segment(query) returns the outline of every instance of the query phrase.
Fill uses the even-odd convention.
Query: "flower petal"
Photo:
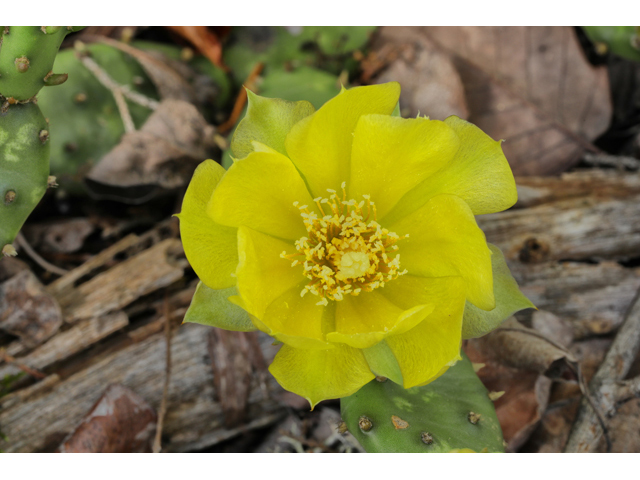
[[[315,109],[312,104],[306,101],[293,102],[277,98],[268,98],[259,96],[247,89],[247,95],[248,105],[245,117],[240,121],[231,141],[231,149],[235,158],[242,159],[249,155],[254,149],[252,142],[257,141],[281,153],[286,154],[284,143],[286,136],[294,125],[300,120],[313,113]]]
[[[334,347],[325,340],[325,329],[327,324],[333,326],[335,313],[333,302],[326,306],[317,305],[319,298],[309,293],[302,298],[301,293],[308,280],[305,281],[288,290],[272,302],[267,308],[261,319],[262,323],[270,329],[270,335],[287,344],[299,348],[319,348],[324,349]]]
[[[187,259],[202,282],[210,288],[215,289],[227,288],[235,285],[235,278],[231,276],[235,271],[238,262],[237,247],[237,229],[218,224],[206,214],[206,207],[215,189],[225,172],[221,166],[212,160],[207,160],[198,166],[190,183],[183,201],[181,214],[176,215],[180,220],[180,232]]]
[[[335,332],[327,333],[327,341],[343,343],[356,348],[367,348],[373,346],[389,335],[401,333],[411,329],[426,317],[434,308],[433,303],[427,305],[414,303],[404,308],[400,308],[386,296],[376,289],[356,296],[346,295],[343,300],[336,302],[336,319]]]
[[[243,331],[245,332],[257,330],[251,321],[246,311],[228,300],[228,298],[237,294],[237,287],[233,287],[217,290],[211,289],[201,282],[199,282],[190,305],[184,317],[184,323],[197,323],[233,331]]]
[[[350,396],[374,378],[361,351],[347,346],[339,346],[333,349],[323,350],[315,350],[297,349],[284,344],[268,369],[282,387],[306,398],[310,403],[312,408],[322,400]]]
[[[403,385],[403,380],[399,365],[396,359],[385,340],[382,341],[371,347],[362,350],[363,353],[372,372],[377,376],[385,377],[399,385]]]
[[[244,159],[234,163],[220,182],[209,203],[207,212],[218,223],[233,227],[246,226],[258,231],[280,238],[296,240],[307,233],[299,210],[293,203],[297,201],[302,205],[308,205],[311,211],[316,209],[302,179],[289,159],[280,153],[254,152]]]
[[[239,227],[238,232],[238,245],[239,261],[236,272],[238,292],[242,299],[243,305],[247,312],[261,320],[268,306],[279,297],[299,284],[304,280],[302,265],[291,267],[291,261],[280,257],[281,252],[294,250],[293,246],[289,243],[246,227]]]
[[[535,308],[532,302],[522,294],[506,263],[504,256],[497,246],[488,244],[492,254],[493,283],[496,306],[492,311],[486,311],[482,310],[469,303],[465,308],[462,332],[463,339],[480,337],[495,329],[505,320],[516,312],[528,308]]]
[[[405,194],[425,179],[445,166],[454,156],[460,147],[460,141],[454,130],[444,122],[425,118],[405,119],[384,115],[364,115],[359,120],[354,133],[353,148],[351,158],[351,181],[349,187],[348,198],[360,199],[361,195],[368,194],[375,202],[378,218],[382,219],[401,198]]]
[[[460,140],[460,148],[453,159],[439,171],[425,180],[404,196],[390,213],[387,221],[395,221],[407,215],[426,203],[432,197],[439,194],[453,194],[465,200],[475,215],[491,213],[502,211],[514,205],[517,200],[517,193],[514,178],[507,160],[504,155],[499,141],[494,141],[475,125],[452,115],[444,121],[456,132]]]
[[[392,281],[384,288],[393,287],[388,295],[395,295],[402,290],[407,298],[414,295],[417,301],[425,303],[437,298],[435,310],[414,328],[402,334],[388,337],[385,340],[400,366],[405,388],[410,388],[432,380],[443,373],[443,369],[459,359],[461,338],[462,318],[465,305],[464,290],[464,281],[459,277],[433,278],[423,278],[406,275],[397,280],[403,280],[396,285]]]
[[[359,118],[366,114],[391,114],[397,104],[401,88],[397,82],[391,82],[386,84],[358,87],[343,91],[325,104],[316,112],[297,123],[288,134],[285,143],[287,153],[304,177],[314,197],[326,195],[326,189],[340,190],[341,183],[349,180],[351,151],[354,130]]]
[[[467,204],[461,199],[453,195],[439,195],[434,197],[422,207],[388,228],[401,236],[410,236],[398,242],[401,268],[407,269],[410,274],[428,277],[460,276],[464,278],[467,298],[471,303],[484,310],[492,310],[495,306],[492,277],[491,256],[484,234],[477,225],[474,216]]]

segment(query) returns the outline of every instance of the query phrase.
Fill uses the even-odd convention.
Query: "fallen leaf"
[[[59,329],[63,322],[62,313],[57,301],[47,292],[44,287],[34,274],[28,270],[22,270],[8,280],[0,284],[0,329],[19,337],[24,345],[29,348],[35,347],[56,333]]]
[[[371,49],[376,51],[365,62],[365,68],[376,68],[368,65],[374,62],[384,63],[390,61],[389,67],[376,79],[376,83],[383,83],[400,80],[402,87],[400,98],[400,106],[403,117],[414,117],[419,114],[426,115],[433,119],[442,120],[453,114],[465,120],[469,115],[462,81],[449,55],[441,51],[427,37],[412,35],[412,31],[403,29],[392,32],[392,40],[404,42],[400,45],[389,40],[387,31],[384,27]]]
[[[430,40],[439,52],[449,57],[463,84],[469,115],[468,119],[496,139],[505,139],[503,149],[516,175],[551,175],[564,171],[578,162],[581,154],[586,149],[593,149],[591,142],[607,129],[610,122],[612,109],[606,67],[592,67],[586,59],[571,27],[383,27],[380,32],[383,46],[390,43],[402,45],[413,39],[428,49]],[[399,58],[396,62],[405,62],[407,67],[397,79],[411,86],[413,76],[419,77],[422,83],[439,82],[438,73],[414,65]],[[454,84],[457,76],[451,75]],[[429,116],[429,111],[420,111]]]
[[[155,435],[157,418],[156,412],[143,398],[131,390],[119,384],[109,386],[82,422],[68,438],[60,446],[58,450],[63,453],[146,453],[151,452],[152,443]]]
[[[70,253],[75,252],[81,249],[86,238],[95,231],[95,226],[87,218],[73,218],[71,219],[57,220],[52,223],[28,225],[23,229],[25,236],[32,247],[41,249],[46,252],[55,252]]]
[[[218,37],[214,32],[210,30],[205,26],[168,26],[167,28],[177,33],[189,41],[205,56],[215,65],[221,68],[226,68],[222,62],[222,46]]]
[[[120,143],[97,163],[87,175],[89,189],[96,197],[110,197],[134,203],[144,202],[150,194],[148,190],[140,189],[139,185],[170,189],[186,185],[196,166],[206,158],[213,144],[214,127],[208,124],[202,116],[192,104],[178,100],[164,100],[148,119],[141,129],[124,135]]]

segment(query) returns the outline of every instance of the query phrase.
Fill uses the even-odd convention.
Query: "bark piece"
[[[547,261],[593,259],[613,259],[625,256],[636,256],[640,248],[640,209],[636,208],[640,200],[640,195],[630,195],[624,199],[584,197],[572,198],[524,209],[517,209],[477,217],[478,225],[484,230],[488,241],[499,246],[507,259],[518,259],[523,262],[532,264]]]
[[[156,410],[161,402],[165,369],[166,341],[163,331],[137,343],[114,342],[114,348],[98,356],[88,353],[91,362],[77,362],[79,367],[48,392],[27,397],[9,407],[0,409],[0,424],[7,440],[0,439],[0,449],[9,452],[25,452],[55,449],[65,437],[75,429],[108,385],[117,383],[132,389]],[[283,409],[273,398],[282,390],[271,376],[266,378],[268,389],[274,394],[265,399],[258,376],[254,375],[251,382],[247,411],[248,422],[242,426],[229,429],[224,426],[224,412],[218,402],[208,352],[207,337],[210,327],[194,324],[186,324],[179,327],[174,334],[171,345],[172,371],[163,430],[163,451],[184,451],[201,449],[232,437],[244,431],[269,425],[282,417]],[[259,333],[261,350],[267,363],[272,360],[277,350],[268,336]]]
[[[156,428],[157,415],[154,409],[141,397],[130,389],[119,385],[111,385],[91,409],[87,416],[71,435],[59,448],[60,453],[151,453],[151,446]]]
[[[179,258],[183,253],[180,241],[176,239],[167,239],[96,276],[72,290],[62,293],[58,298],[65,315],[65,322],[74,323],[82,319],[97,317],[124,307],[140,297],[169,285],[183,276],[183,270],[186,266],[186,260]]]
[[[32,352],[18,359],[22,363],[37,369],[43,369],[57,362],[65,359],[83,350],[111,334],[127,326],[129,322],[127,316],[124,312],[118,311],[104,316],[82,321],[73,327],[58,334]],[[21,371],[14,364],[0,366],[0,378],[6,375],[12,375]]]
[[[226,428],[232,428],[244,422],[253,371],[260,375],[266,371],[266,365],[260,351],[255,332],[236,332],[213,328],[209,330],[208,341],[208,347],[213,369],[218,400],[224,413]]]
[[[62,324],[62,313],[56,299],[46,292],[44,287],[31,271],[22,270],[11,278],[0,285],[0,329],[20,337],[23,344],[29,347],[33,347],[41,343],[55,334]]]

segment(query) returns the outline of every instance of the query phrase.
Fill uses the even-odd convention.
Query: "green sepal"
[[[396,117],[401,117],[400,102],[398,102],[391,115],[391,116]]]
[[[286,136],[294,125],[302,119],[312,114],[315,110],[312,104],[306,101],[293,102],[280,99],[274,99],[259,96],[247,89],[248,101],[247,113],[236,129],[231,142],[232,155],[237,159],[244,158],[253,151],[252,141],[256,141],[268,146],[285,155],[286,151],[284,144]]]
[[[371,347],[362,350],[366,360],[371,370],[376,376],[385,377],[400,385],[403,385],[403,377],[398,362],[387,344],[384,340]]]
[[[494,407],[487,390],[477,376],[468,357],[462,352],[462,359],[439,378],[425,386],[406,389],[392,381],[380,382],[375,380],[362,387],[357,393],[341,399],[341,413],[348,429],[369,453],[443,453],[458,449],[470,449],[477,452],[504,452],[502,432]]]
[[[488,244],[492,254],[491,258],[493,275],[493,284],[496,307],[490,311],[483,310],[473,305],[467,301],[463,318],[462,339],[476,338],[485,335],[496,328],[509,317],[518,311],[529,308],[536,308],[531,301],[522,294],[506,263],[505,258],[499,248],[492,244]]]
[[[224,289],[216,290],[207,287],[204,283],[199,282],[190,306],[185,315],[184,319],[184,323],[194,323],[221,328],[226,330],[247,332],[258,330],[251,321],[247,312],[238,306],[230,302],[228,298],[238,294],[236,286]]]

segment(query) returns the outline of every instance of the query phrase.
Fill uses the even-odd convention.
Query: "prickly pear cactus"
[[[374,380],[349,397],[341,399],[341,412],[348,429],[368,452],[426,452],[439,453],[455,451],[504,452],[502,432],[489,393],[476,375],[469,359],[463,354],[463,358],[438,379],[425,386],[406,389],[390,380],[380,381]]]
[[[66,81],[66,74],[54,74],[51,70],[57,52],[66,34],[82,27],[1,27],[0,32],[0,248],[4,256],[17,254],[12,243],[25,220],[41,199],[49,183],[49,129],[46,121],[35,101],[35,97],[42,87],[58,85]]]

